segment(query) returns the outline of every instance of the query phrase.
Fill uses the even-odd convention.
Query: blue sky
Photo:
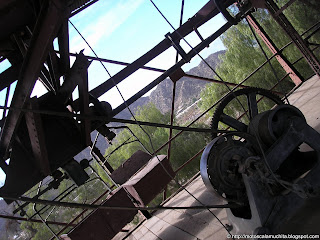
[[[70,19],[97,53],[99,57],[120,61],[128,62],[132,62],[163,40],[166,33],[174,31],[157,11],[149,0],[121,0],[115,1],[101,0]],[[144,70],[139,70],[118,85],[119,89],[127,99],[133,95],[161,74]],[[181,4],[181,0],[154,0],[154,2],[175,28],[179,27]],[[109,79],[108,75],[99,62],[93,62],[89,68],[89,90]],[[167,69],[175,63],[176,52],[171,48],[146,65],[159,68]],[[85,48],[85,54],[93,56],[89,48],[69,23],[70,47],[70,52],[78,52]],[[202,36],[206,38],[226,22],[220,14],[211,20],[198,29]],[[208,2],[205,0],[185,0],[183,23],[192,16],[203,6]],[[114,108],[123,102],[118,92],[113,88],[107,93],[101,96],[100,100],[108,101]],[[200,53],[202,57],[206,57],[210,54],[225,48],[219,38],[208,47]],[[192,46],[196,46],[201,41],[194,32],[185,38]],[[109,72],[114,75],[124,67],[106,63],[105,65]],[[200,57],[196,57],[189,63],[182,68],[187,71],[200,63]],[[32,95],[42,95],[46,90],[38,81]],[[5,61],[0,64],[0,73],[11,65]],[[5,90],[0,92],[0,101],[3,106],[5,94]],[[182,40],[181,45],[187,53],[190,49]],[[4,174],[0,171],[0,184],[4,179]],[[70,60],[73,62],[74,58]]]

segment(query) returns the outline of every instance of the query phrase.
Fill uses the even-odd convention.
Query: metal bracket
[[[174,41],[171,34],[169,33],[168,33],[164,36],[169,40],[170,40],[172,45],[177,51],[183,59],[187,62],[189,62],[191,59],[179,44],[178,42]]]

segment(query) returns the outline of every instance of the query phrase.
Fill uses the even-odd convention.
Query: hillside
[[[193,79],[188,77],[183,77],[177,82],[176,91],[175,109],[175,113],[178,114],[182,112],[195,102],[200,99],[200,94],[202,90],[208,82],[200,80]],[[173,82],[169,79],[165,79],[164,81],[160,83],[152,93],[147,97],[143,97],[138,100],[129,107],[134,113],[138,106],[142,106],[150,102],[154,103],[157,108],[163,113],[169,112],[171,108]],[[199,76],[204,77],[213,78],[213,73],[211,69],[202,61],[199,65],[189,70],[187,74]],[[214,70],[220,62],[219,56],[226,52],[223,50],[212,54],[205,59]],[[115,117],[117,118],[128,119],[132,118],[128,110],[124,110]]]

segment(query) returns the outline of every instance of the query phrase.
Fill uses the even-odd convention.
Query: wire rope
[[[113,79],[110,73],[105,66],[101,60],[100,62],[101,64],[109,76],[111,81],[113,82],[123,101],[130,114],[133,118],[136,123],[140,128],[146,135],[147,136],[153,152],[155,152],[155,150],[151,137],[139,123],[132,112],[127,103],[120,90]],[[155,158],[156,157],[159,163],[168,176],[181,188],[202,205],[205,207],[205,205],[200,201],[190,192],[183,186],[170,174],[166,168],[162,163],[156,154]],[[98,55],[96,53],[80,32],[73,23],[69,20],[70,23],[80,36],[85,42],[91,50],[98,59]],[[227,228],[217,216],[208,208],[205,208],[212,214],[227,231],[230,235],[230,231]],[[148,151],[146,148],[144,149]]]

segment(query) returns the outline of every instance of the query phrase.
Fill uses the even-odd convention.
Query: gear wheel
[[[223,113],[223,111],[228,104],[234,99],[242,95],[245,95],[247,99],[250,122],[252,118],[258,114],[258,108],[256,98],[257,94],[267,98],[273,102],[278,105],[284,104],[280,97],[274,94],[270,91],[265,89],[252,87],[248,87],[234,92],[230,92],[220,103],[216,109],[214,113],[211,121],[212,139],[217,138],[217,133],[219,122],[221,122],[241,132],[247,132],[247,125],[241,122],[234,118]]]

